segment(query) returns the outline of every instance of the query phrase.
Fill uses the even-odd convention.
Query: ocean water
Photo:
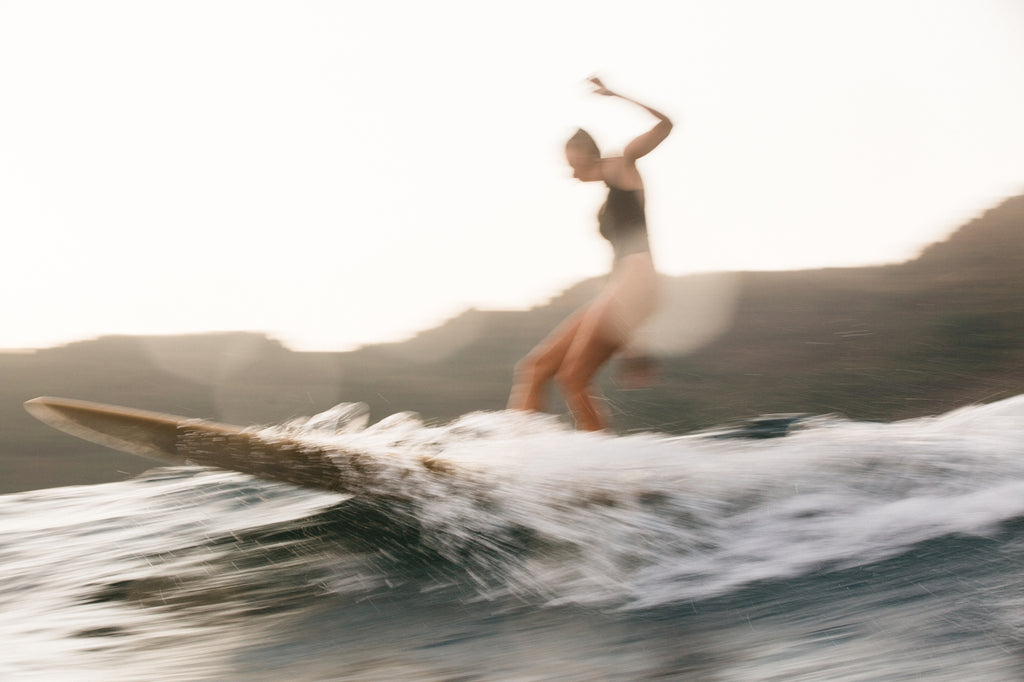
[[[343,405],[319,416],[270,428],[322,447],[357,448],[381,463],[393,497],[368,499],[326,494],[200,467],[159,467],[131,481],[0,495],[0,680],[1024,680],[1024,400],[1023,396],[924,419],[887,424],[813,418],[785,438],[761,440],[575,433],[552,418],[481,412],[438,427],[401,413],[369,427],[358,408]]]

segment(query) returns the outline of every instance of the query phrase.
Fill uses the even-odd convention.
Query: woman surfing
[[[648,241],[642,180],[635,162],[654,149],[670,134],[672,124],[668,117],[652,108],[610,90],[597,77],[591,77],[595,94],[622,99],[643,108],[658,120],[654,127],[634,139],[625,147],[621,156],[603,157],[593,137],[580,129],[567,141],[565,153],[574,177],[583,182],[604,182],[608,188],[608,196],[598,215],[600,233],[612,246],[614,261],[609,281],[595,299],[568,318],[516,365],[514,384],[508,403],[510,410],[543,411],[547,384],[553,379],[558,385],[579,429],[600,430],[605,428],[607,418],[591,385],[592,380],[602,366],[615,354],[624,350],[639,328],[653,313],[657,304],[657,278]]]

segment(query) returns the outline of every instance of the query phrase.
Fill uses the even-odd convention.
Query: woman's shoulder
[[[634,163],[624,157],[607,157],[602,160],[602,170],[604,182],[610,187],[628,191],[637,191],[643,189],[642,179]]]

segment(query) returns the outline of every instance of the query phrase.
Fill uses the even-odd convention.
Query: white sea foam
[[[308,438],[373,454],[392,468],[393,483],[414,499],[426,544],[490,578],[481,593],[534,592],[555,602],[612,603],[646,606],[715,595],[755,581],[783,579],[822,568],[852,566],[886,558],[929,539],[958,534],[987,534],[1005,521],[1024,515],[1024,396],[989,405],[965,408],[943,416],[888,424],[823,420],[784,439],[730,440],[650,434],[620,436],[574,432],[553,419],[506,412],[472,414],[443,426],[425,426],[412,414],[397,415],[366,429],[310,430]],[[444,465],[440,473],[422,468],[423,457]]]

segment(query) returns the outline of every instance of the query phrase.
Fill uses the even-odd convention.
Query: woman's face
[[[600,162],[600,158],[595,156],[591,153],[579,149],[569,145],[566,149],[566,156],[568,163],[573,171],[573,177],[583,182],[589,182],[601,179]]]

